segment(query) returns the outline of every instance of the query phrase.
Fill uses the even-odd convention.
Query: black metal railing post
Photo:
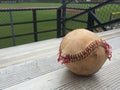
[[[62,8],[62,36],[65,36],[66,32],[66,2],[65,4],[66,0],[62,0],[62,5],[63,3],[61,10]]]
[[[57,10],[57,38],[61,37],[61,8],[60,8],[58,9]]]
[[[98,23],[99,27],[101,27],[105,32],[107,30],[105,26],[102,26],[102,22],[103,23],[96,15],[95,12],[92,11],[88,12],[92,15],[91,16],[94,20],[95,21]]]
[[[9,13],[10,17],[10,22],[11,30],[12,38],[13,46],[15,46],[16,45],[15,38],[14,26],[13,21],[12,11],[10,9]]]
[[[35,42],[38,41],[37,27],[37,18],[36,13],[36,9],[34,9],[32,10],[33,16],[33,23],[34,35],[34,40]]]
[[[90,27],[94,26],[94,19],[91,14],[92,13],[88,12],[88,18],[87,25],[87,29],[88,29],[92,31],[94,30]],[[91,12],[95,13],[95,10],[94,10]]]

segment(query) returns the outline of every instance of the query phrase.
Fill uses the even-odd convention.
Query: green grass
[[[9,4],[0,4],[0,7],[7,7],[5,6],[11,7],[9,6],[14,7],[60,7],[61,5],[61,3],[11,3]]]
[[[96,10],[96,14],[101,20],[103,22],[109,21],[110,13],[113,12],[120,11],[120,9],[119,5],[115,4],[117,5],[109,4],[111,5],[108,5]],[[59,3],[18,3],[14,4],[0,4],[0,8],[3,7],[59,7],[62,5]],[[14,11],[16,12],[12,12],[13,18],[13,22],[21,22],[32,21],[32,11]],[[51,10],[53,11],[47,10],[37,10],[37,20],[43,20],[47,19],[56,18],[56,10]],[[14,27],[15,31],[15,35],[20,34],[28,33],[33,32],[33,24],[31,23],[32,24],[27,24],[15,25]],[[42,31],[46,30],[55,29],[57,28],[56,25],[57,22],[55,21],[51,21],[53,22],[47,22],[37,23],[37,29],[38,31]],[[30,43],[34,41],[33,37],[35,37],[32,35],[28,35],[30,36],[17,37],[15,38],[16,42],[16,45],[24,44],[26,43]],[[79,28],[86,28],[87,25],[83,23],[81,23],[75,22],[70,20],[70,21],[67,22],[66,25],[68,28],[74,28],[72,29]],[[53,38],[57,37],[56,36],[56,32],[50,32],[46,33],[38,34],[38,40],[43,40]],[[9,26],[1,26],[0,29],[0,37],[4,36],[8,36],[11,35],[11,27]],[[0,24],[9,23],[10,23],[9,16],[9,12],[0,12]],[[0,40],[0,48],[2,48],[12,46],[12,40],[11,38],[9,39],[4,39]],[[84,4],[80,5],[76,4],[71,4],[68,6],[73,7],[80,7],[89,8],[91,6],[95,6],[92,4]],[[76,18],[77,19],[83,20],[87,21],[87,14],[84,15]],[[71,17],[72,16],[76,14],[67,13],[67,18]]]
[[[32,11],[14,11],[16,12],[12,12],[13,17],[13,21],[14,23],[19,22],[21,22],[32,21],[33,17],[32,19]],[[8,6],[9,7],[16,7],[23,6],[23,7],[25,6],[34,7],[32,6],[37,7],[58,7],[61,5],[59,4],[53,3],[48,4],[44,3],[27,3],[21,4],[22,3],[18,4],[1,4],[0,7]],[[56,19],[56,10],[51,10],[53,11],[47,10],[37,10],[37,20],[54,19]],[[28,33],[35,31],[33,29],[33,25],[32,23],[30,24],[24,24],[18,25],[14,25],[15,35],[27,33]],[[47,30],[54,29],[58,28],[56,26],[56,21],[51,21],[49,22],[45,22],[37,23],[37,27],[38,31],[42,31]],[[32,35],[28,35],[30,36],[17,37],[15,38],[16,44],[17,45],[28,43],[34,42],[34,36]],[[50,32],[46,33],[38,34],[38,40],[43,40],[53,38],[57,37],[56,36],[56,32]],[[8,36],[11,35],[11,27],[9,26],[1,26],[0,29],[0,37],[4,36]],[[2,18],[0,18],[0,24],[9,23],[10,23],[9,16],[9,12],[1,12],[0,15]],[[12,46],[12,39],[2,39],[4,40],[0,40],[0,48],[2,48]]]

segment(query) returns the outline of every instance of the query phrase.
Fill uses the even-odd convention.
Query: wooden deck
[[[108,60],[100,70],[99,72],[94,75],[89,77],[85,77],[77,76],[72,73],[65,67],[59,63],[57,61],[57,54],[59,46],[60,43],[62,38],[58,39],[54,39],[33,43],[19,46],[2,49],[0,51],[0,90],[120,90],[120,68],[120,60],[119,62],[120,56],[120,29],[115,29],[117,30],[113,30],[100,33],[96,33],[104,39],[112,46],[113,56],[111,61]]]

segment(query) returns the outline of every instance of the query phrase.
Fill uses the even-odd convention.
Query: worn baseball
[[[111,51],[111,47],[106,41],[101,39],[97,34],[85,29],[77,29],[75,30],[74,30],[67,34],[63,39],[60,44],[59,51],[58,61],[61,62],[61,63],[66,65],[69,69],[71,71],[76,74],[81,75],[87,76],[95,73],[101,68],[107,59],[108,58],[109,60],[112,56]]]

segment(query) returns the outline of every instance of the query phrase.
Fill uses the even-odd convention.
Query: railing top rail
[[[59,8],[57,7],[22,7],[24,8],[20,7],[16,7],[12,8],[13,7],[9,8],[0,8],[1,13],[2,12],[7,11],[17,11],[30,10],[55,10]]]

